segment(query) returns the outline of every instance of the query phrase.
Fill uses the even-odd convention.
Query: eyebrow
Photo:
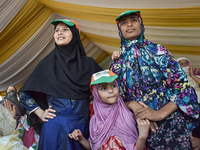
[[[131,16],[130,18],[132,19],[133,18],[139,18],[136,16]],[[127,19],[123,18],[119,21],[121,22]]]

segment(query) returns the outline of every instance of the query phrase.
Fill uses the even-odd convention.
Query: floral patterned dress
[[[199,119],[199,114],[200,110],[197,102],[197,98],[194,90],[188,82],[187,77],[183,70],[175,60],[169,51],[164,47],[162,45],[156,44],[146,39],[143,34],[144,32],[144,26],[141,18],[139,16],[139,20],[141,25],[141,34],[138,40],[131,41],[124,38],[121,32],[120,27],[120,22],[118,25],[119,33],[121,40],[121,51],[119,60],[113,60],[110,65],[110,70],[119,75],[118,80],[120,94],[124,101],[139,101],[143,102],[147,105],[157,111],[170,102],[172,102],[177,105],[179,109],[160,122],[157,122],[159,129],[154,133],[150,132],[146,144],[146,148],[154,150],[159,149],[179,150],[180,149],[188,150],[192,148],[190,140],[189,133],[192,129],[194,124],[190,126],[189,130],[186,124],[186,117],[191,123],[197,121],[196,119]]]

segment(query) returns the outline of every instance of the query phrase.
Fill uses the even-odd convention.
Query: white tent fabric
[[[19,87],[22,85],[41,59],[45,57],[50,51],[54,49],[54,38],[53,40],[54,29],[50,22],[55,19],[66,18],[76,21],[80,28],[81,32],[81,39],[85,49],[87,56],[92,57],[105,69],[107,69],[111,60],[111,54],[115,51],[120,50],[120,41],[117,28],[114,20],[122,11],[129,9],[138,9],[144,11],[144,15],[145,37],[153,42],[161,44],[167,47],[170,52],[177,58],[181,56],[186,57],[192,61],[193,67],[200,68],[200,0],[171,0],[167,1],[153,0],[142,0],[138,1],[134,0],[127,0],[123,1],[115,0],[104,0],[100,1],[96,0],[41,0],[1,0],[0,3],[0,59],[0,91],[5,90],[7,86],[12,85]],[[170,11],[175,11],[176,15],[171,14]],[[153,22],[158,19],[161,23]],[[0,92],[0,96],[4,94],[4,92]],[[19,28],[21,29],[16,32],[14,31]],[[165,22],[170,20],[171,18],[172,22]],[[190,22],[184,22],[188,19]]]

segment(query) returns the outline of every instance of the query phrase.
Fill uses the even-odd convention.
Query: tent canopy
[[[0,16],[1,20],[0,29],[0,85],[1,96],[5,94],[5,89],[10,85],[14,85],[19,89],[41,59],[45,57],[55,47],[53,36],[54,32],[53,25],[49,25],[52,20],[64,18],[75,20],[79,25],[81,32],[81,39],[85,49],[87,56],[93,57],[104,69],[108,68],[111,58],[111,54],[115,51],[120,50],[120,41],[117,28],[115,21],[115,18],[124,11],[129,10],[140,10],[144,21],[145,29],[145,37],[153,42],[161,44],[167,48],[174,56],[176,58],[181,57],[187,57],[192,63],[194,68],[200,68],[200,0],[170,0],[166,1],[154,0],[142,0],[138,1],[134,0],[124,0],[126,1],[112,0],[75,0],[15,0],[11,1],[5,0],[1,0],[0,5]]]

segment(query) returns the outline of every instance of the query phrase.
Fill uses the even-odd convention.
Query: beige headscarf
[[[192,78],[190,77],[189,72],[186,72],[187,77],[188,81],[193,88],[194,88],[197,95],[197,98],[199,104],[200,102],[200,87],[198,83]],[[187,60],[188,61],[190,60],[184,57],[180,57],[175,60],[178,62],[183,59]],[[196,76],[199,77],[200,79],[200,76]]]

